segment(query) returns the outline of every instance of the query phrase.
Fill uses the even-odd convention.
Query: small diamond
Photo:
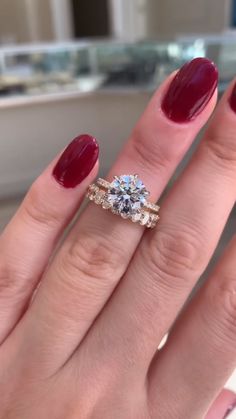
[[[136,212],[138,213],[132,215],[132,220],[133,222],[137,222],[140,221],[141,217],[142,214],[140,212]]]
[[[102,204],[102,208],[105,209],[109,209],[111,205],[110,204],[110,203],[105,200],[104,200]]]
[[[87,196],[91,201],[95,200],[95,197],[97,193],[99,190],[99,189],[95,184],[91,184],[93,185],[90,185],[87,192]]]
[[[147,223],[147,227],[153,228],[155,227],[157,222],[159,218],[160,217],[156,214],[151,213],[149,217],[149,219]]]
[[[120,214],[122,218],[127,219],[129,218],[129,214],[125,213],[122,213]]]
[[[146,225],[146,224],[149,220],[150,213],[148,212],[143,212],[142,215],[140,222],[141,225]]]
[[[160,208],[159,206],[150,202],[148,202],[145,204],[145,208],[146,208],[154,212],[154,213],[158,213]]]
[[[104,194],[100,193],[98,193],[95,195],[94,202],[97,204],[101,204],[103,199]]]
[[[153,224],[152,220],[151,219],[150,217],[146,225],[148,228],[151,228]]]
[[[117,210],[118,209],[112,208],[114,207],[110,207],[112,213],[118,215],[119,214]]]
[[[137,214],[146,203],[149,193],[144,185],[137,175],[121,175],[123,176],[116,177],[110,185],[107,193],[106,198],[110,205],[113,212],[119,214],[125,218],[131,218],[132,216]]]

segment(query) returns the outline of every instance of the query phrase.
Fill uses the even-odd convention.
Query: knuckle
[[[149,169],[152,173],[155,167],[166,170],[166,167],[168,167],[171,157],[166,153],[164,151],[156,140],[157,138],[149,139],[149,144],[145,139],[146,136],[139,127],[136,127],[133,133],[132,140],[130,144],[131,145],[129,149],[132,160],[135,159],[140,167],[145,170]]]
[[[231,342],[233,341],[235,346],[236,334],[236,275],[227,275],[223,274],[220,278],[215,278],[215,284],[214,288],[210,287],[206,296],[208,305],[212,311],[217,316],[213,322],[208,322],[209,327],[213,328],[213,332],[221,341],[226,339]],[[217,312],[215,311],[217,306]]]
[[[4,295],[5,298],[7,293],[12,292],[12,288],[14,290],[16,286],[16,281],[14,280],[13,279],[11,275],[9,275],[9,274],[4,266],[0,266],[0,296]]]
[[[64,269],[72,273],[76,273],[84,277],[95,278],[106,282],[108,278],[110,281],[115,280],[119,274],[119,267],[123,265],[121,251],[112,247],[108,239],[100,235],[99,237],[87,232],[87,233],[81,234],[74,242],[70,243],[69,247],[64,258]]]
[[[151,269],[154,274],[154,278],[156,277],[168,286],[168,281],[165,280],[169,278],[174,278],[175,282],[170,284],[172,288],[173,286],[182,288],[185,282],[188,281],[190,272],[197,272],[201,263],[202,263],[199,239],[189,229],[183,228],[180,231],[173,228],[165,228],[152,235],[149,244],[149,258]]]
[[[207,148],[208,153],[210,153],[212,158],[216,161],[217,165],[219,165],[224,169],[236,170],[236,154],[235,139],[233,135],[229,133],[225,133],[224,137],[214,132],[207,135],[207,141],[201,144]]]
[[[26,198],[22,208],[25,215],[25,219],[33,221],[33,223],[38,224],[42,227],[43,226],[54,226],[60,223],[62,219],[62,215],[60,211],[53,202],[52,204],[46,196],[42,196],[41,192],[37,186],[37,180],[32,186]]]
[[[16,300],[20,299],[26,294],[27,290],[27,286],[22,286],[23,282],[23,278],[20,276],[18,272],[14,272],[14,268],[10,267],[9,267],[4,263],[0,263],[0,299],[4,298],[4,300],[5,304],[7,300],[14,298],[14,300]]]

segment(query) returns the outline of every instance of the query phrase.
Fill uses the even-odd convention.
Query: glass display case
[[[141,42],[129,44],[109,41],[99,42],[79,42],[75,43],[38,45],[19,47],[0,48],[0,100],[3,98],[20,96],[29,97],[46,94],[70,92],[85,93],[99,90],[108,91],[116,89],[133,89],[153,91],[166,76],[185,62],[197,56],[206,56],[215,61],[220,71],[220,89],[224,90],[225,86],[234,76],[236,68],[236,41],[219,37],[214,37],[206,39],[181,39],[173,43]]]

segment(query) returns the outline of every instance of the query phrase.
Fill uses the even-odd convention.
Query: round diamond
[[[109,202],[114,213],[120,214],[126,218],[130,217],[135,214],[137,214],[146,203],[146,198],[148,197],[149,193],[144,185],[137,175],[123,175],[118,177],[115,177],[113,182],[111,183],[107,193],[107,201]]]

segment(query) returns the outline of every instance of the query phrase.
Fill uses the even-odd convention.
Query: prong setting
[[[137,174],[133,175],[128,175],[114,176],[111,183],[101,178],[98,179],[96,184],[89,185],[87,196],[89,199],[98,205],[101,205],[103,209],[109,209],[113,214],[121,216],[124,219],[130,219],[132,222],[140,224],[149,228],[154,228],[159,218],[158,212],[159,208],[156,204],[149,202],[147,199],[150,194]]]

